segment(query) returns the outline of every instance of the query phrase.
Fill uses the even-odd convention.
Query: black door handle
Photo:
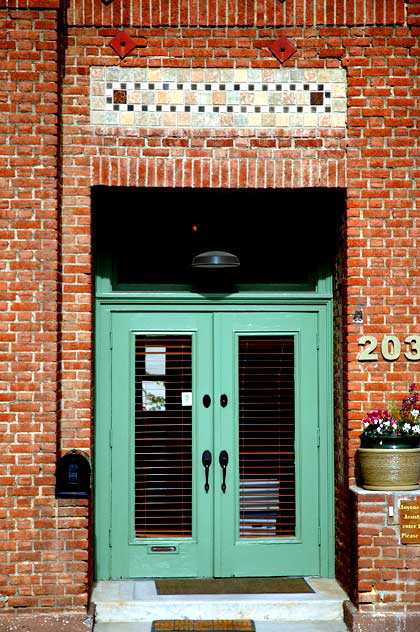
[[[209,481],[208,483],[209,475],[209,469],[212,462],[212,456],[210,451],[209,450],[205,450],[202,455],[202,463],[205,469],[205,484],[204,488],[206,493],[208,493],[209,489]]]
[[[222,469],[222,482],[221,489],[224,494],[226,491],[226,469],[229,461],[229,457],[227,452],[228,451],[222,450],[219,455],[219,463]]]
[[[206,394],[203,397],[202,401],[205,408],[209,408],[211,404],[211,399],[210,395]]]
[[[226,394],[222,394],[220,397],[220,403],[221,407],[225,408],[227,406],[228,402],[228,396]]]

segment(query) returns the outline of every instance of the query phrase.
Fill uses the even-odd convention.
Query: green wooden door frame
[[[315,313],[318,321],[318,364],[319,382],[318,397],[320,414],[319,419],[319,471],[320,553],[320,576],[334,577],[334,521],[333,428],[332,343],[332,306],[331,293],[324,288],[324,292],[267,295],[263,293],[236,295],[234,301],[228,297],[204,298],[195,301],[189,296],[183,300],[178,294],[161,296],[157,292],[153,296],[130,292],[118,293],[106,292],[98,296],[96,308],[95,339],[95,523],[95,579],[110,579],[111,508],[110,495],[112,475],[111,468],[111,350],[113,342],[111,336],[111,324],[112,314],[118,312],[190,312],[244,312]]]

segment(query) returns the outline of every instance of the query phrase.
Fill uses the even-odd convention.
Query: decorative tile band
[[[345,71],[338,69],[310,69],[296,70],[274,69],[233,69],[113,68],[92,67],[91,72],[91,124],[96,125],[154,127],[208,127],[212,128],[237,127],[344,127],[346,122],[346,88]]]

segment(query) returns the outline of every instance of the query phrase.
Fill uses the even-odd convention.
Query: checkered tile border
[[[92,68],[91,73],[91,123],[104,125],[155,127],[177,126],[190,127],[248,127],[263,126],[344,127],[346,106],[344,73],[339,70],[298,70],[293,77],[291,71],[247,69],[227,70],[146,69]]]

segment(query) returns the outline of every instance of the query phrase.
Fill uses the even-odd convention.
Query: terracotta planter
[[[361,435],[362,446],[359,450],[359,456],[364,488],[369,490],[386,491],[394,491],[398,490],[405,491],[419,489],[420,467],[420,454],[419,439],[415,437],[406,437],[392,436],[375,439]],[[368,444],[373,447],[364,447]]]

